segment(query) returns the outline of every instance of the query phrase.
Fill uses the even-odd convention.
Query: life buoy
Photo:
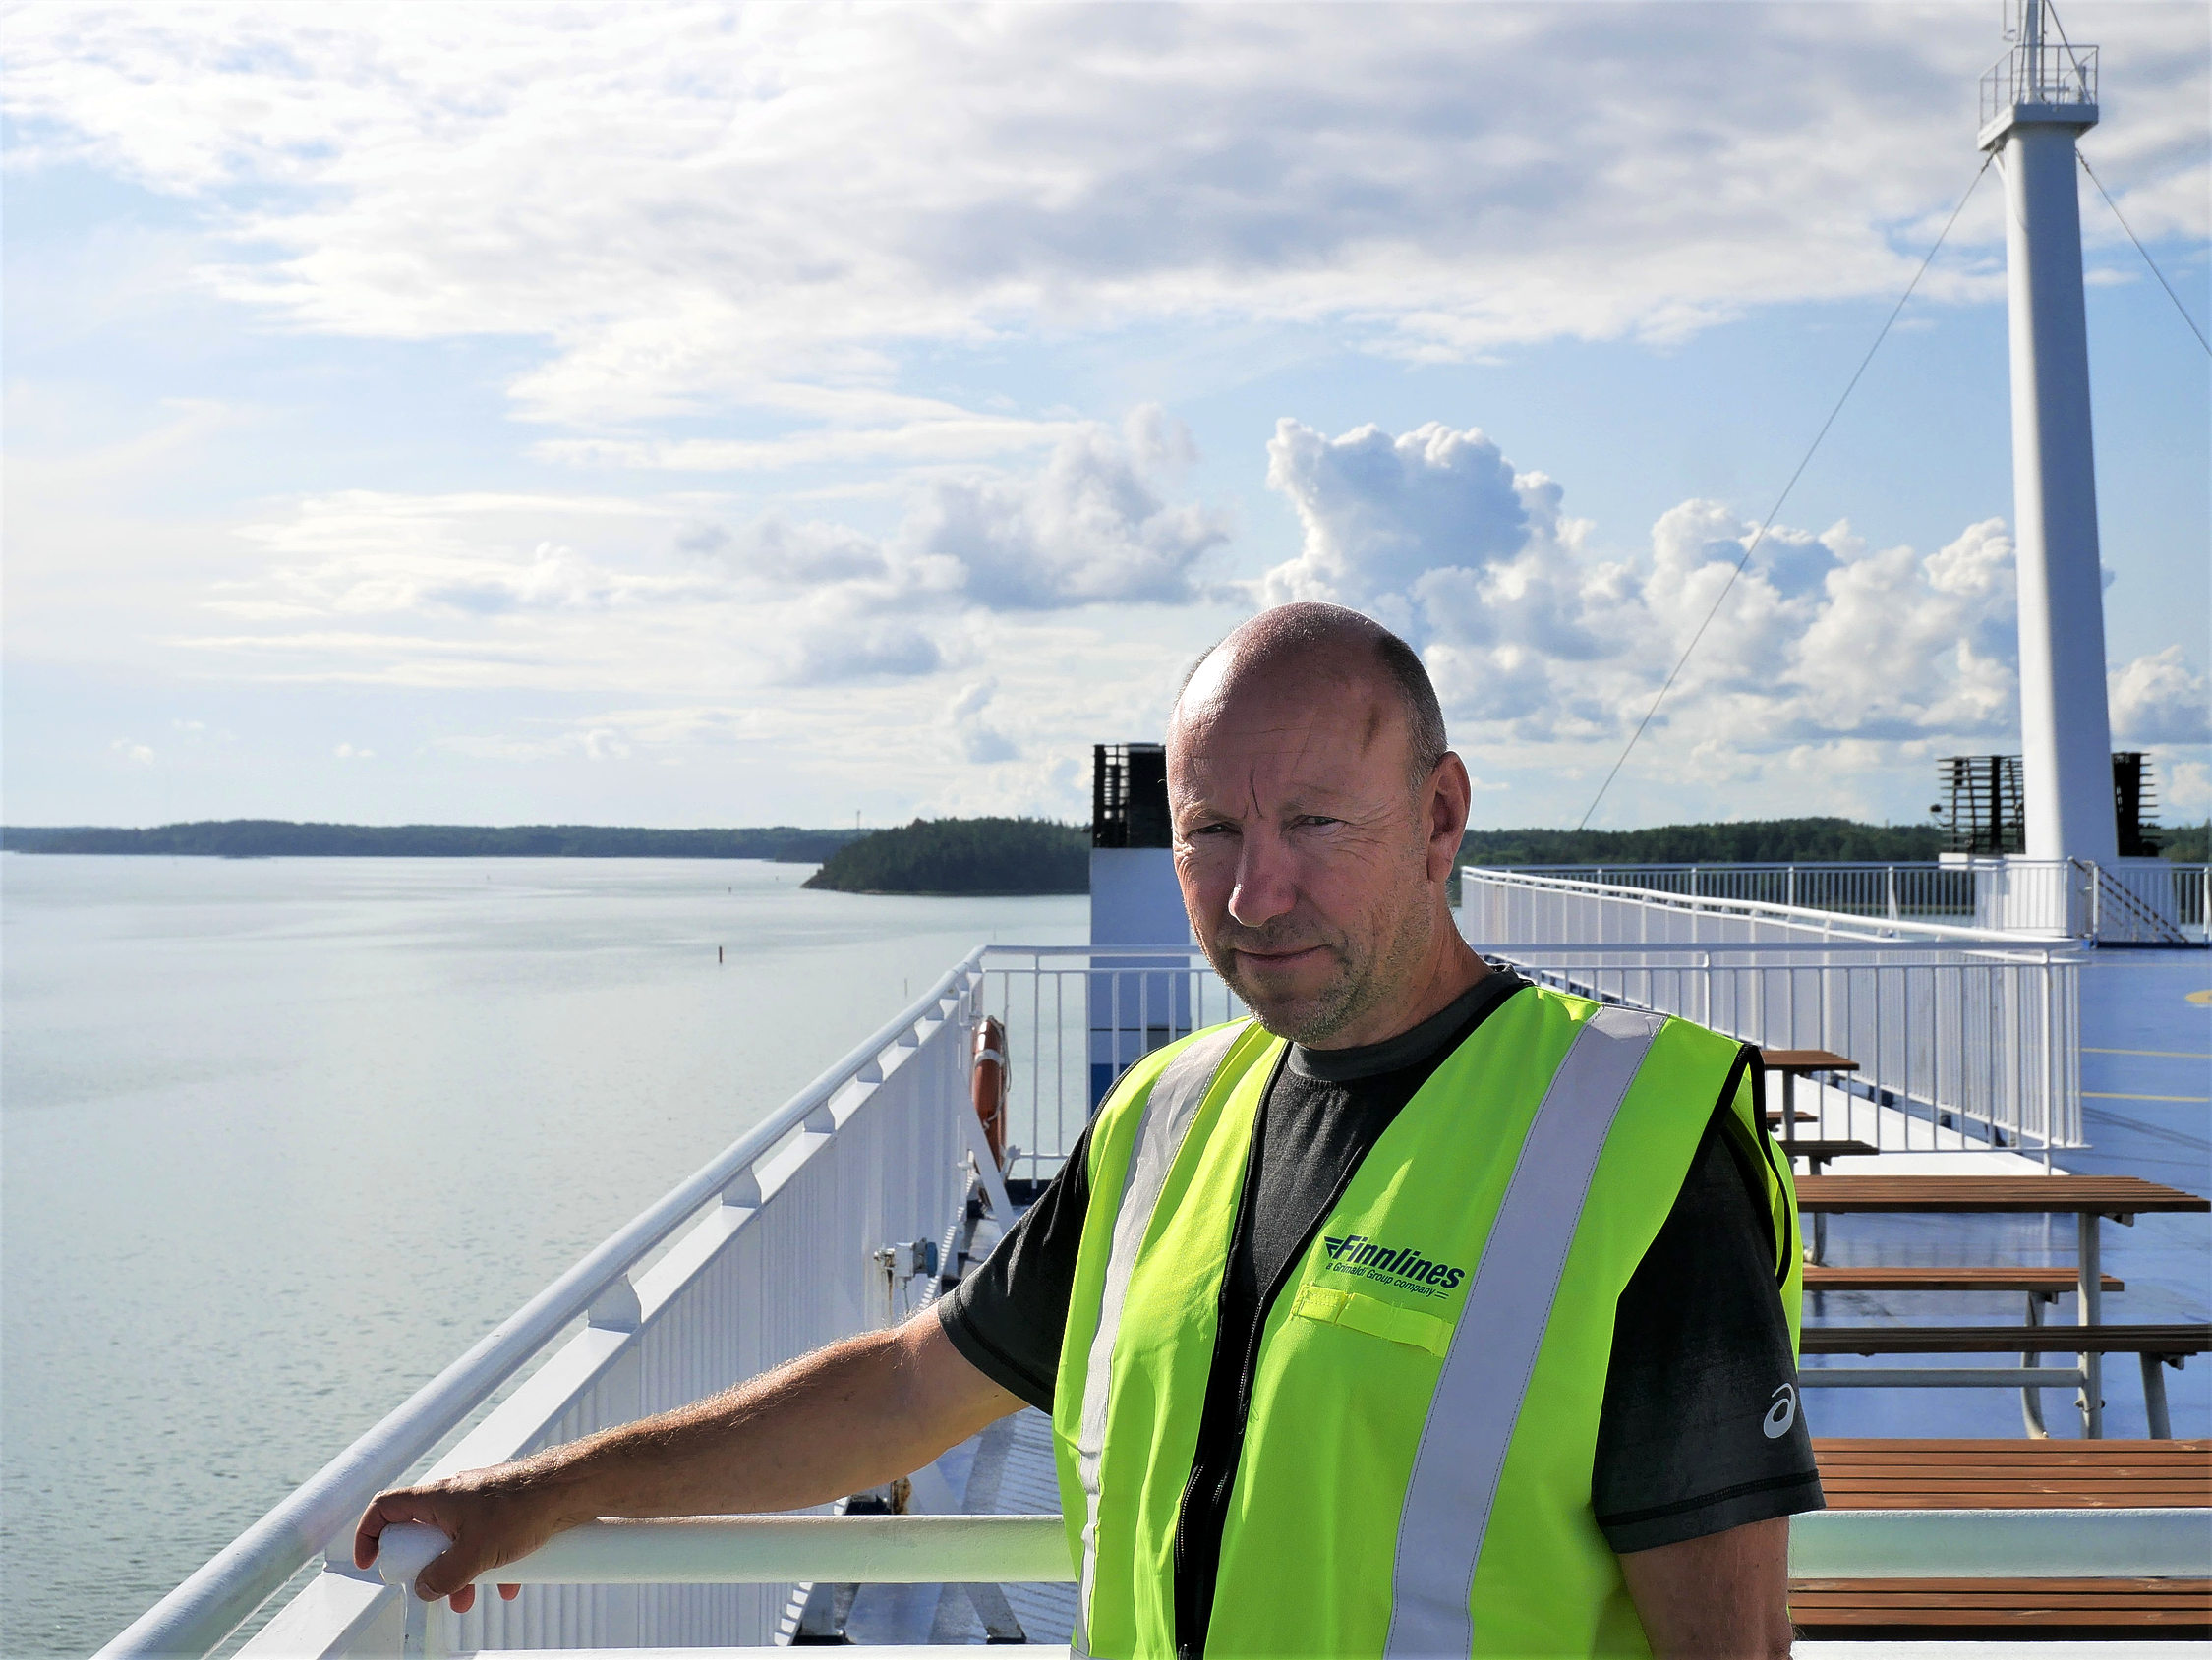
[[[1006,1165],[1005,1118],[1011,1079],[1007,1059],[1007,1032],[1001,1020],[987,1016],[976,1028],[973,1045],[971,1072],[972,1100],[992,1157],[1002,1173]]]

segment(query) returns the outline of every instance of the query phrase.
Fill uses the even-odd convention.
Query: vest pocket
[[[1295,1316],[1341,1327],[1423,1349],[1440,1358],[1448,1351],[1453,1324],[1441,1317],[1402,1307],[1360,1294],[1310,1285],[1300,1291],[1290,1312]]]

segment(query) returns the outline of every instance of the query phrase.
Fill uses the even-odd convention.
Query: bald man
[[[591,1518],[782,1511],[820,1504],[904,1475],[1026,1402],[1052,1412],[1080,1596],[1077,1647],[1092,1654],[1787,1654],[1786,1517],[1822,1503],[1793,1373],[1794,1224],[1785,1172],[1765,1137],[1748,1054],[1702,1028],[1567,998],[1486,965],[1457,933],[1444,892],[1467,820],[1471,787],[1418,656],[1372,620],[1339,607],[1302,603],[1261,613],[1205,655],[1181,690],[1167,741],[1176,868],[1195,936],[1254,1018],[1192,1036],[1131,1067],[1041,1198],[957,1291],[898,1329],[855,1337],[688,1408],[488,1470],[380,1495],[361,1520],[355,1558],[367,1567],[385,1524],[427,1520],[455,1541],[417,1583],[465,1610],[476,1585],[563,1528]]]

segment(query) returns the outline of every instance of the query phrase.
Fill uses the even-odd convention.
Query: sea
[[[734,861],[147,858],[9,854],[0,863],[0,1657],[87,1655],[563,1269],[771,1111],[982,943],[1078,944],[1088,933],[1083,897],[922,898],[804,890],[812,866]]]

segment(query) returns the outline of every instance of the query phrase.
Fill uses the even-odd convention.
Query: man
[[[588,1517],[783,1510],[820,1503],[907,1472],[1025,1402],[1051,1410],[1080,1599],[1079,1648],[1111,1655],[1786,1654],[1786,1517],[1822,1502],[1793,1383],[1796,1232],[1786,1174],[1762,1129],[1748,1051],[1700,1028],[1561,996],[1487,967],[1459,937],[1444,899],[1471,794],[1419,658],[1374,622],[1339,607],[1303,604],[1262,612],[1205,657],[1181,692],[1167,743],[1176,866],[1193,924],[1212,963],[1257,1016],[1156,1051],[1118,1083],[1058,1179],[959,1291],[897,1330],[854,1338],[695,1406],[497,1468],[380,1496],[361,1521],[356,1556],[366,1566],[386,1523],[428,1520],[455,1540],[417,1584],[465,1608],[473,1581]]]

